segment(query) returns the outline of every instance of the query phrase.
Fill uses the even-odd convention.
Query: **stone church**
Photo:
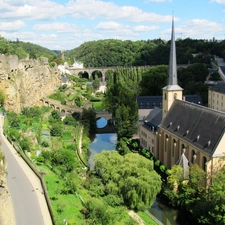
[[[162,109],[154,108],[146,118],[139,130],[140,142],[141,146],[147,149],[168,168],[170,168],[174,165],[178,164],[180,159],[185,159],[188,165],[195,163],[199,165],[207,174],[207,183],[211,183],[212,176],[214,172],[220,169],[224,166],[225,159],[223,159],[225,155],[225,113],[217,110],[186,101],[183,97],[183,89],[178,85],[177,76],[176,49],[175,42],[174,21],[172,21],[172,28],[171,41],[170,56],[168,74],[168,85],[162,89]]]

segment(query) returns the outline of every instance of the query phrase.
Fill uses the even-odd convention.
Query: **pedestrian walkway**
[[[0,118],[0,135],[2,142],[4,142],[7,146],[7,147],[13,155],[16,161],[19,165],[30,182],[33,188],[33,192],[36,194],[39,204],[43,220],[44,225],[51,225],[53,224],[52,221],[46,201],[41,184],[40,180],[33,171],[22,158],[13,147],[7,139],[3,134],[3,130],[4,118],[2,115]],[[14,206],[14,211],[16,211],[16,209]],[[4,148],[3,151],[4,153]]]

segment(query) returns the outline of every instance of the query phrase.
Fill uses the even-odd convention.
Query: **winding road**
[[[0,116],[0,132],[1,146],[7,162],[7,172],[8,174],[7,179],[7,183],[8,187],[12,200],[15,215],[16,225],[51,225],[52,221],[49,212],[43,193],[42,187],[40,181],[34,173],[30,168],[19,155],[5,137],[2,132],[2,126],[4,117]]]

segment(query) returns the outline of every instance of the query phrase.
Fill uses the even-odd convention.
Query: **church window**
[[[167,150],[167,148],[169,137],[170,136],[166,135],[165,142],[165,153]]]
[[[174,93],[174,99],[177,99],[177,93]]]
[[[192,165],[194,163],[196,158],[196,154],[194,150],[192,150],[191,159]]]
[[[164,95],[164,98],[166,101],[167,97],[166,92]]]
[[[177,140],[173,139],[173,144],[172,153],[172,157],[174,157],[174,154],[176,146],[176,141]]]
[[[202,168],[205,172],[206,170],[206,164],[207,160],[205,156],[204,156],[202,160]]]

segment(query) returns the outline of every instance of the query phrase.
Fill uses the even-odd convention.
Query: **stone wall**
[[[57,67],[51,68],[48,64],[47,58],[43,58],[38,60],[28,59],[30,60],[19,60],[17,56],[6,56],[0,53],[0,88],[4,93],[6,97],[5,101],[4,106],[7,111],[13,111],[20,114],[22,108],[25,107],[40,106],[40,99],[44,98],[53,93],[61,84],[61,75]]]

